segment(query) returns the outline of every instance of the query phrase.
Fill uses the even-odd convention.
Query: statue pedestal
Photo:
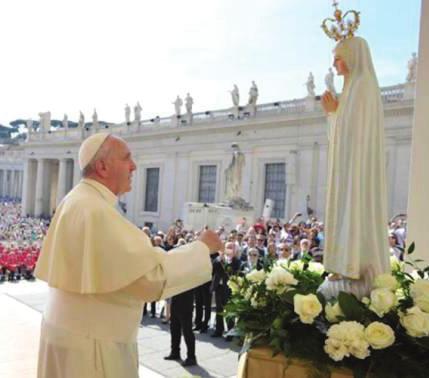
[[[183,217],[185,228],[191,228],[195,230],[202,229],[206,224],[209,228],[214,229],[223,226],[227,232],[236,227],[236,226],[244,216],[247,220],[247,224],[253,224],[256,218],[254,209],[235,209],[231,207],[222,206],[219,204],[209,204],[189,202],[184,204]]]
[[[315,111],[316,107],[316,100],[314,96],[307,96],[305,99],[305,107],[306,111],[312,112]]]
[[[238,369],[237,378],[307,378],[319,376],[317,369],[311,365],[311,361],[295,358],[286,358],[283,354],[278,354],[273,357],[273,351],[268,347],[253,347],[246,353],[241,356]],[[353,378],[353,371],[343,368],[331,369],[330,378]]]
[[[250,115],[251,116],[256,116],[256,111],[257,109],[256,104],[248,104],[246,108]]]
[[[232,114],[233,114],[234,118],[238,118],[240,113],[239,108],[238,106],[233,106],[231,110]]]
[[[406,82],[404,88],[404,99],[414,99],[416,94],[416,87],[415,82]]]

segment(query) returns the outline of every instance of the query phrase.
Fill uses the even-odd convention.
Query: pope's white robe
[[[345,85],[336,114],[330,116],[326,213],[325,220],[325,240],[324,263],[326,270],[342,275],[346,280],[326,282],[320,290],[329,298],[342,290],[355,293],[359,297],[369,294],[374,276],[389,271],[389,256],[387,238],[387,193],[385,175],[384,134],[383,109],[378,84],[367,43],[361,38],[356,37],[340,42],[336,48],[336,54],[342,57],[350,71],[348,80]]]
[[[58,207],[43,244],[42,251],[36,267],[36,276],[50,284],[48,303],[42,319],[38,372],[38,378],[91,378],[138,377],[138,356],[136,339],[141,316],[143,303],[169,297],[199,285],[210,280],[212,270],[208,248],[204,243],[197,241],[168,252],[152,246],[148,236],[121,215],[116,209],[117,197],[103,185],[93,180],[84,179],[69,193]]]

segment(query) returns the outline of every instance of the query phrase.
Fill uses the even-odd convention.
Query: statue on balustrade
[[[51,113],[49,112],[40,112],[39,115],[40,119],[39,124],[39,131],[43,132],[41,133],[45,133],[49,132],[51,125]]]
[[[94,110],[92,118],[92,126],[94,131],[98,131],[99,129],[98,115],[96,110],[94,107]]]
[[[26,126],[28,130],[28,135],[27,140],[30,140],[33,132],[34,131],[33,126],[33,121],[32,119],[28,119],[26,122]]]
[[[312,73],[313,72],[310,72],[306,83],[305,84],[307,88],[307,96],[310,97],[315,97],[315,88],[314,77]]]
[[[186,111],[188,115],[192,114],[192,110],[193,104],[194,103],[193,99],[188,92],[187,95],[185,99],[185,103]]]
[[[62,121],[62,125],[64,130],[67,130],[69,127],[68,118],[67,114],[64,114],[64,117]]]
[[[325,80],[326,90],[330,92],[335,96],[337,95],[334,83],[334,74],[332,68],[330,67],[327,74],[326,73]]]
[[[417,54],[415,53],[413,53],[411,58],[408,62],[408,73],[406,78],[406,82],[411,83],[416,81],[417,73],[417,65],[418,61]]]
[[[131,124],[130,123],[131,108],[130,107],[128,104],[126,104],[125,109],[125,120],[127,125]]]
[[[178,95],[173,103],[175,108],[175,114],[178,118],[181,114],[181,108],[183,104],[183,100]]]
[[[78,123],[78,127],[83,130],[85,126],[85,119],[84,115],[82,111],[80,111],[79,119]]]
[[[234,90],[230,91],[233,104],[234,107],[238,107],[239,105],[239,98],[240,98],[238,86],[235,84],[234,83],[233,89]]]
[[[134,121],[139,125],[141,121],[141,116],[142,108],[139,102],[138,101],[134,108]]]
[[[256,106],[257,100],[259,95],[258,88],[255,82],[256,81],[252,81],[252,84],[249,91],[249,99],[248,104]]]

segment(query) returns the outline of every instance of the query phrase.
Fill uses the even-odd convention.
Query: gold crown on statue
[[[338,7],[338,2],[335,0],[333,2],[333,6],[335,9],[334,14],[334,18],[328,18],[324,19],[321,26],[323,30],[328,37],[338,41],[353,37],[355,32],[358,28],[360,24],[360,13],[354,10],[350,10],[343,14],[341,10]],[[353,16],[354,19],[347,19],[348,16]]]

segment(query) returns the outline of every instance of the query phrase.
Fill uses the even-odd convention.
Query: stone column
[[[78,184],[81,178],[81,173],[79,165],[78,160],[76,157],[73,161],[73,187]]]
[[[413,131],[412,140],[409,193],[408,204],[408,235],[407,240],[408,244],[415,241],[416,247],[416,252],[414,258],[418,257],[429,261],[429,238],[428,225],[429,203],[428,199],[429,187],[429,172],[427,168],[427,163],[429,160],[429,129],[428,125],[429,113],[429,0],[422,0],[421,16],[420,23],[420,34],[418,60],[418,68],[416,84],[416,93]]]
[[[17,170],[15,169],[11,171],[11,176],[10,195],[12,198],[16,198],[17,196]]]
[[[45,182],[46,179],[47,163],[46,159],[38,159],[37,164],[37,175],[36,179],[35,198],[35,205],[34,216],[39,217],[44,214],[45,210],[45,192],[44,188],[46,187]]]
[[[33,215],[34,213],[34,187],[33,185],[34,177],[36,174],[36,166],[35,161],[27,158],[24,162],[24,167],[22,183],[23,184],[22,193],[22,211],[23,215],[28,215],[26,214]]]
[[[64,197],[66,194],[66,179],[67,159],[59,159],[58,185],[57,188],[56,204],[58,207],[58,205]]]
[[[19,197],[22,201],[23,189],[23,170],[21,170],[19,171],[18,192],[18,199]]]
[[[4,175],[4,170],[0,170],[0,197],[4,196],[3,195],[3,191]]]
[[[11,191],[11,172],[12,174],[11,170],[6,170],[6,177],[5,188],[5,192],[6,196],[10,197]]]

